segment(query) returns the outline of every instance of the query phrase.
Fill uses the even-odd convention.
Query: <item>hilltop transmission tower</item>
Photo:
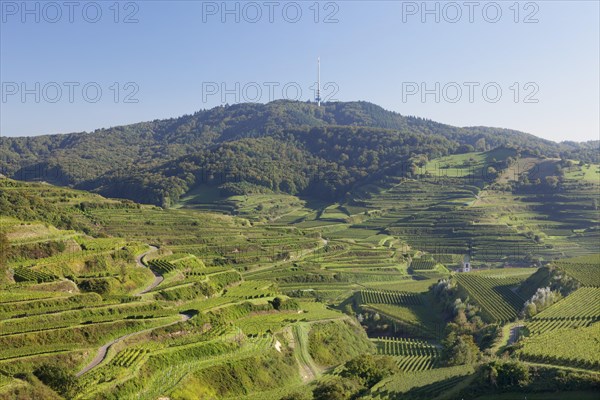
[[[316,97],[315,99],[317,102],[319,108],[321,104],[321,97],[320,92],[321,80],[320,61],[320,57],[318,57],[318,79],[317,84]]]

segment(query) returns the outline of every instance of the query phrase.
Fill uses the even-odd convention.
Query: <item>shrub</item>
[[[491,385],[502,389],[506,389],[514,387],[523,387],[530,383],[530,376],[528,368],[523,364],[517,361],[503,362],[494,361],[483,368],[483,373],[484,379]]]
[[[352,382],[336,377],[335,379],[319,384],[313,391],[314,400],[346,400],[352,397],[353,394],[357,391],[357,387],[353,386]]]
[[[369,354],[365,354],[354,358],[346,363],[341,374],[343,377],[356,379],[360,384],[369,388],[373,386],[385,377],[390,375],[395,372],[398,372],[398,368],[392,357],[375,357]]]
[[[479,356],[479,348],[475,343],[472,336],[468,335],[458,335],[451,333],[444,341],[444,358],[447,365],[451,366],[469,364],[476,362]]]
[[[77,394],[79,387],[76,377],[74,375],[62,368],[57,366],[44,364],[34,371],[34,375],[45,384],[60,394],[67,398],[72,398]]]
[[[79,289],[85,292],[94,292],[102,295],[108,293],[110,290],[110,284],[107,280],[103,279],[87,279],[79,282],[78,285]]]
[[[309,398],[309,396],[303,393],[299,392],[295,392],[287,395],[281,398],[280,400],[308,400]]]

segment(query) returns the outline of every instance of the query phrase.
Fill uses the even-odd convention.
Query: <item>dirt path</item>
[[[520,332],[524,325],[520,324],[512,327],[511,327],[508,341],[508,345],[510,345],[514,343],[519,339],[521,335]]]
[[[164,277],[156,273],[155,271],[151,270],[155,277],[152,283],[135,295],[139,296],[150,291],[160,284],[164,279]],[[142,261],[145,256],[158,250],[158,248],[150,245],[150,249],[146,252],[136,257],[136,262],[139,266],[145,268],[149,268]]]
[[[111,341],[100,347],[96,356],[89,364],[75,375],[79,377],[97,366],[105,359],[108,349],[113,345],[129,337],[156,329],[172,325],[181,322],[189,320],[192,316],[185,314],[180,314],[182,320],[169,323],[164,325],[143,330],[125,335]],[[150,269],[155,277],[152,283],[135,295],[139,296],[150,291],[160,284],[164,280],[163,276]],[[147,255],[158,251],[157,247],[149,245],[150,249],[142,254],[136,257],[136,264],[144,269],[149,267],[143,262],[143,258]]]
[[[187,314],[180,314],[181,318],[179,321],[171,322],[167,324],[127,334],[111,341],[100,347],[96,356],[89,364],[76,374],[77,378],[82,375],[94,368],[98,366],[106,357],[107,352],[110,347],[115,344],[125,339],[135,335],[151,331],[155,329],[166,327],[177,323],[182,322],[189,320],[192,316]]]
[[[306,383],[314,380],[319,376],[321,372],[314,362],[309,353],[306,333],[301,325],[294,325],[292,328],[292,344],[300,370],[301,376],[304,383]]]

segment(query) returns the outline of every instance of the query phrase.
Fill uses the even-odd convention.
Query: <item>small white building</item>
[[[468,254],[464,256],[462,261],[462,265],[460,269],[460,272],[470,272],[471,270],[470,256]]]

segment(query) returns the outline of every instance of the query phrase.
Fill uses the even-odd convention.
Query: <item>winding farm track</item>
[[[148,286],[135,295],[139,296],[150,291],[160,284],[164,279],[164,277],[155,272],[156,271],[151,270],[155,277],[152,283]],[[158,248],[154,246],[150,245],[150,249],[146,252],[136,257],[136,262],[140,267],[147,268],[147,266],[142,261],[145,256],[158,250]]]
[[[192,315],[181,314],[181,320],[169,323],[168,324],[143,330],[125,335],[111,341],[100,347],[96,356],[89,364],[76,374],[77,378],[99,365],[106,357],[108,349],[113,345],[131,336],[150,331],[155,329],[164,327],[189,320]],[[150,291],[156,287],[164,280],[163,276],[151,270],[155,277],[152,283],[135,295],[139,296]],[[150,249],[142,254],[136,257],[136,264],[144,269],[149,267],[143,262],[143,258],[149,254],[158,251],[157,247],[149,245]]]
[[[160,326],[149,328],[141,331],[133,332],[115,339],[111,341],[100,347],[96,356],[89,364],[76,374],[77,378],[82,375],[94,368],[98,366],[106,357],[107,352],[110,347],[115,344],[125,339],[135,335],[151,331],[155,329],[161,328],[176,324],[180,322],[184,322],[190,319],[192,315],[180,313],[181,318],[179,321],[171,322],[167,324]]]
[[[302,380],[306,383],[314,380],[319,376],[321,372],[318,367],[317,367],[308,350],[308,342],[307,333],[301,325],[294,325],[292,328],[292,339],[293,347],[297,347],[295,352],[297,361],[300,369]]]

